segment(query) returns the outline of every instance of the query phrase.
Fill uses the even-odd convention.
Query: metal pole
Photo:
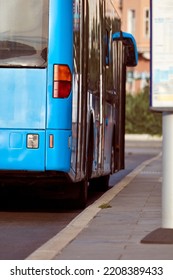
[[[163,157],[162,161],[163,167],[163,172],[162,193],[162,228],[166,228],[173,229],[173,112],[163,112],[162,117],[163,140],[163,148],[162,146]]]

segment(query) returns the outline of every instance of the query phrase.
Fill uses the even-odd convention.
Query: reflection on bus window
[[[0,66],[11,67],[45,67],[47,60],[47,52],[48,30],[48,0],[0,0]]]

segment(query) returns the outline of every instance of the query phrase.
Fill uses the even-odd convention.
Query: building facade
[[[138,51],[139,60],[138,65],[134,68],[127,68],[127,92],[133,94],[137,94],[144,89],[145,86],[149,84],[150,76],[150,0],[113,0],[116,7],[118,6],[119,10],[121,14],[122,24],[122,30],[132,33],[136,39]]]

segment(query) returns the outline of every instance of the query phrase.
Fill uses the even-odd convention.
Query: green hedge
[[[149,89],[150,88],[146,87],[143,92],[139,93],[138,95],[132,96],[131,94],[127,94],[126,99],[126,125],[125,129],[126,133],[131,134],[144,134],[157,135],[161,135],[162,133],[162,117],[161,113],[157,112],[153,112],[149,107]]]

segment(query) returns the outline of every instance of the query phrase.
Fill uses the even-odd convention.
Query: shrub
[[[159,112],[152,112],[149,106],[149,87],[146,87],[142,92],[135,96],[130,95],[132,94],[127,94],[126,99],[126,124],[125,131],[126,133],[135,134],[144,134],[157,135],[161,135],[162,133],[162,114]]]

